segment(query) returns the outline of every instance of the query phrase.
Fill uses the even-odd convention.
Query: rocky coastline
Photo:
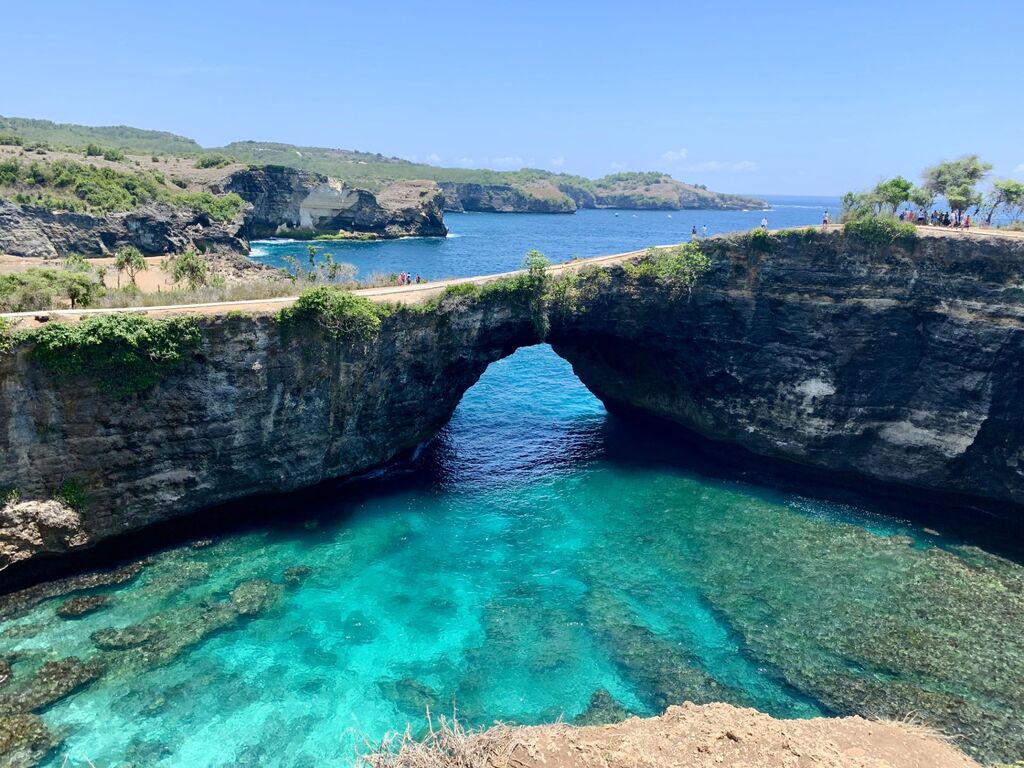
[[[72,212],[0,198],[0,254],[32,258],[62,258],[75,253],[87,257],[112,255],[120,247],[132,246],[149,256],[176,254],[192,249],[202,253],[249,254],[249,240],[274,236],[390,239],[404,237],[444,237],[447,232],[442,213],[443,194],[436,184],[425,180],[394,183],[376,193],[359,189],[323,175],[283,167],[269,166],[241,169],[205,184],[203,190],[218,197],[237,193],[242,202],[238,214],[225,221],[197,208],[160,201],[149,202],[127,211],[100,213]]]
[[[607,407],[674,423],[701,437],[791,465],[995,507],[1017,520],[1024,496],[1021,382],[1015,372],[1024,355],[1024,300],[1015,286],[1024,283],[1024,243],[989,237],[921,237],[913,246],[868,244],[839,233],[800,232],[763,238],[736,236],[705,241],[713,268],[689,292],[633,277],[620,266],[588,271],[588,301],[548,303],[539,326],[536,305],[513,294],[443,302],[429,312],[402,311],[385,317],[372,339],[345,343],[313,324],[284,335],[274,314],[203,316],[195,320],[201,342],[182,369],[168,372],[155,386],[124,397],[113,396],[82,375],[55,376],[37,362],[29,345],[16,344],[0,361],[0,487],[17,490],[21,504],[48,501],[71,476],[89,501],[80,511],[80,527],[63,533],[79,546],[248,495],[294,490],[377,466],[433,437],[489,363],[545,338]],[[32,556],[54,547],[15,544]]]

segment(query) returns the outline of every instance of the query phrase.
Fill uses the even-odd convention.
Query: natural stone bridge
[[[49,499],[70,479],[82,490],[80,508],[71,516],[40,511],[45,505],[10,507],[0,518],[0,566],[45,551],[59,552],[249,495],[293,490],[381,465],[433,437],[490,363],[526,345],[547,341],[610,410],[643,414],[746,451],[884,487],[937,492],[966,505],[979,502],[1014,517],[1024,501],[1024,378],[1024,241],[986,236],[922,236],[909,245],[878,245],[836,233],[803,231],[760,238],[733,235],[703,242],[712,267],[691,290],[629,273],[614,259],[562,268],[584,271],[541,305],[499,291],[446,297],[431,311],[391,313],[369,341],[341,341],[313,323],[284,334],[271,305],[227,314],[224,307],[198,308],[202,342],[190,363],[145,391],[118,400],[83,377],[59,377],[41,367],[24,344],[0,358],[0,486],[18,490],[22,501]]]

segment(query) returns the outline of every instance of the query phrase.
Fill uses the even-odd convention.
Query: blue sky
[[[680,2],[308,2],[277,3],[180,0],[166,3],[0,0],[7,74],[0,90],[0,114],[91,124],[122,124],[180,132],[210,146],[247,138],[366,150],[442,164],[504,169],[528,165],[595,176],[621,169],[670,171],[678,178],[731,192],[837,194],[897,173],[913,178],[933,162],[975,151],[996,165],[996,175],[1024,178],[1024,101],[1021,97],[1024,1],[1001,0],[973,6],[959,2]]]

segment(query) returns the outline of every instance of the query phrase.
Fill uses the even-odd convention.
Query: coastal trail
[[[297,294],[281,297],[202,303],[84,309],[60,309],[7,313],[0,313],[0,317],[17,321],[20,328],[27,329],[52,320],[76,321],[89,316],[123,313],[140,314],[156,318],[186,314],[191,315],[213,316],[235,312],[254,314],[273,313],[297,301]],[[351,293],[382,303],[420,304],[438,296],[448,287],[467,283],[480,285],[519,274],[524,270],[512,271],[476,276],[451,278],[417,284],[353,289]],[[547,267],[548,274],[558,274],[590,265],[609,266],[640,256],[647,250],[642,249],[612,254],[572,260]],[[989,229],[973,229],[969,231],[938,227],[918,225],[919,236],[965,238],[979,236],[997,236],[1009,239],[1024,239],[1024,232]],[[841,231],[843,225],[833,224],[827,231]],[[803,229],[820,229],[820,225],[809,225]],[[656,248],[667,248],[677,244],[652,246]],[[785,230],[767,230],[774,235]],[[716,235],[715,238],[729,235]]]

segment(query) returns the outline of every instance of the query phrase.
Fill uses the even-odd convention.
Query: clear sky
[[[506,169],[527,165],[596,176],[620,169],[669,171],[679,178],[730,192],[837,194],[897,173],[916,179],[925,165],[973,151],[996,165],[996,175],[1024,178],[1024,39],[1024,0],[993,0],[975,5],[944,0],[832,2],[613,2],[500,2],[240,2],[216,0],[145,3],[68,0],[0,0],[5,75],[0,86],[0,114],[90,124],[124,124],[185,134],[208,147],[246,138],[365,150],[441,164]]]

